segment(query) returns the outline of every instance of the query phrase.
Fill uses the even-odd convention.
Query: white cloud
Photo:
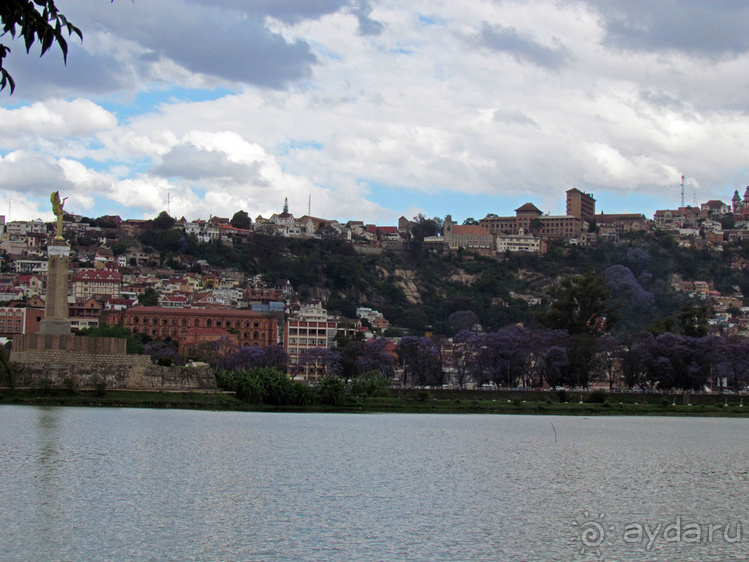
[[[86,137],[116,127],[117,121],[114,115],[91,101],[83,99],[68,101],[57,99],[43,101],[13,109],[0,108],[0,146],[7,148],[18,148],[24,146],[30,146],[45,139],[58,139],[68,137]]]
[[[560,3],[554,0],[449,3],[380,1],[357,5],[332,0],[313,9],[302,3],[231,3],[211,10],[215,17],[206,33],[238,28],[231,18],[246,18],[261,35],[253,39],[225,36],[208,52],[195,25],[207,8],[187,0],[171,0],[155,6],[106,5],[107,10],[76,0],[75,9],[93,24],[89,54],[126,77],[122,92],[140,91],[127,119],[115,119],[116,98],[50,99],[0,110],[0,146],[9,151],[0,163],[0,178],[41,194],[57,178],[81,195],[71,201],[94,213],[102,198],[152,217],[166,208],[168,193],[173,214],[190,217],[232,214],[241,207],[253,215],[277,212],[287,196],[295,214],[307,213],[311,196],[313,215],[344,219],[393,220],[413,209],[425,210],[431,193],[482,194],[551,206],[571,186],[646,195],[675,182],[683,172],[711,198],[729,198],[724,187],[732,182],[746,184],[749,66],[742,40],[682,48],[662,25],[667,10],[639,2],[641,13],[602,1]],[[164,33],[147,18],[169,16],[177,7],[184,30]],[[726,21],[723,14],[691,2],[686,17]],[[231,94],[209,92],[208,85],[235,88]],[[633,31],[639,21],[648,22],[646,36]],[[274,55],[256,67],[266,46]],[[239,51],[217,63],[219,54],[233,48]],[[193,31],[193,46],[186,46],[185,29]],[[747,24],[745,9],[730,14]],[[390,185],[388,199],[375,188]],[[24,166],[36,168],[23,180]],[[428,214],[450,214],[448,207]],[[252,63],[242,69],[242,56]]]

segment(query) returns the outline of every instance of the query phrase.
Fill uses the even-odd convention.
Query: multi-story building
[[[357,317],[367,320],[374,329],[384,329],[389,327],[390,323],[385,318],[383,314],[378,311],[365,307],[358,307],[356,310]]]
[[[642,231],[647,231],[650,227],[650,223],[643,214],[605,214],[601,213],[595,216],[596,225],[602,235],[613,235],[627,232]]]
[[[72,278],[72,291],[73,295],[76,300],[83,300],[93,296],[106,297],[112,297],[116,298],[121,296],[121,289],[122,281],[120,272],[108,270],[86,270],[80,272]]]
[[[572,188],[566,192],[566,215],[578,218],[584,223],[591,223],[595,217],[595,200],[591,194],[584,193],[576,188]]]
[[[495,251],[493,235],[482,226],[478,225],[461,225],[457,224],[452,221],[451,215],[447,215],[443,224],[443,234],[442,238],[452,251],[460,248],[464,248],[482,254],[489,255],[493,255]],[[435,240],[430,237],[424,241],[435,241]]]
[[[700,209],[702,212],[703,217],[708,218],[718,219],[732,212],[732,207],[719,200],[710,200],[705,203],[701,204]]]
[[[45,318],[44,309],[21,307],[12,307],[0,307],[0,336],[8,338],[18,334],[25,334],[38,333],[41,322]]]
[[[109,325],[121,324],[133,332],[146,334],[153,338],[170,338],[178,343],[180,353],[183,354],[204,341],[205,329],[212,335],[219,334],[233,340],[240,346],[268,346],[276,344],[278,337],[278,324],[275,317],[247,310],[224,308],[170,308],[154,306],[135,306],[125,310],[104,310],[101,315],[102,323]]]
[[[283,329],[283,341],[284,349],[287,354],[289,371],[302,380],[313,380],[317,378],[317,370],[305,365],[300,365],[300,356],[306,350],[316,348],[332,348],[338,327],[338,321],[328,316],[327,312],[320,303],[305,305],[294,317],[288,319]]]
[[[496,236],[496,253],[515,252],[545,253],[547,244],[539,237],[530,234],[526,234],[522,228],[517,234],[501,234]]]
[[[525,232],[537,234],[546,239],[569,239],[578,237],[595,218],[595,198],[574,188],[567,192],[567,214],[556,216],[545,215],[533,203],[527,203],[516,209],[514,218],[510,216],[501,217],[494,214],[489,214],[484,218],[479,220],[479,224],[494,235],[506,234],[517,234],[521,229]]]
[[[18,236],[24,236],[31,233],[40,234],[47,234],[47,228],[46,223],[39,219],[40,220],[24,221],[11,221],[6,224],[6,232],[9,237]]]
[[[676,210],[657,210],[654,216],[656,228],[663,229],[678,229],[691,226],[696,227],[699,220],[703,216],[699,208],[688,206],[686,207],[681,207]]]
[[[47,273],[48,260],[44,259],[21,259],[14,261],[15,272],[24,274],[37,273]]]

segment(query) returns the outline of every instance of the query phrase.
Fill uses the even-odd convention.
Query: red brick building
[[[146,334],[153,338],[170,338],[178,343],[181,354],[189,341],[190,346],[198,345],[203,341],[201,334],[212,334],[206,341],[213,341],[217,330],[224,330],[229,335],[236,338],[238,345],[263,346],[276,345],[278,338],[278,325],[275,317],[244,309],[206,308],[174,308],[136,306],[120,311],[110,310],[102,311],[102,324],[112,325],[121,324],[133,332]]]
[[[45,316],[45,309],[21,307],[0,307],[0,336],[5,337],[11,337],[17,334],[29,334],[38,333],[40,324]]]

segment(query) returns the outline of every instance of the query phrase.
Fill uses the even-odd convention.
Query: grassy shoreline
[[[314,404],[307,406],[275,406],[250,404],[237,399],[232,393],[216,392],[173,392],[109,390],[103,393],[90,390],[69,391],[63,390],[18,389],[14,391],[0,390],[0,405],[66,406],[209,410],[216,411],[307,412],[344,413],[400,413],[501,414],[611,416],[621,415],[640,416],[749,417],[749,404],[744,408],[742,399],[738,397],[691,395],[692,405],[684,404],[683,396],[665,395],[609,395],[609,400],[602,403],[579,402],[575,393],[571,402],[556,401],[553,393],[512,392],[472,393],[464,391],[426,393],[409,391],[396,396],[377,398],[351,398],[339,406]]]

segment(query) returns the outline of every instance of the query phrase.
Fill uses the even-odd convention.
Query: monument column
[[[45,308],[45,317],[40,324],[40,334],[69,335],[71,331],[69,316],[68,293],[68,265],[70,249],[66,242],[55,239],[48,247],[48,266]]]
[[[57,228],[56,237],[48,246],[48,261],[47,286],[45,304],[45,319],[40,322],[40,333],[52,335],[69,335],[71,331],[71,325],[69,319],[68,292],[68,267],[70,248],[62,235],[63,219],[63,205],[66,198],[61,201],[57,191],[52,193],[50,200],[53,206],[53,211],[57,219]]]

